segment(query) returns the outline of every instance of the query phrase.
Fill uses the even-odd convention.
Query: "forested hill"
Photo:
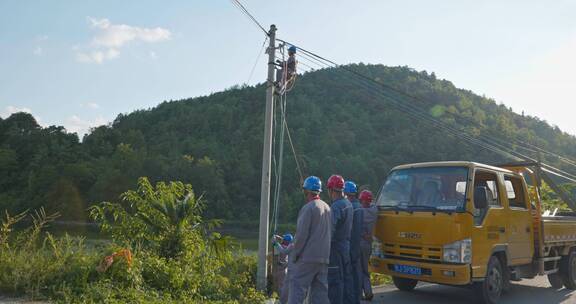
[[[208,216],[230,219],[257,220],[259,204],[265,89],[262,84],[255,87],[237,87],[207,96],[163,103],[154,108],[118,116],[111,125],[96,128],[80,142],[75,134],[69,134],[61,127],[41,128],[30,114],[16,113],[0,123],[0,209],[15,211],[45,206],[52,211],[59,210],[66,219],[85,219],[85,209],[91,204],[106,200],[118,200],[119,193],[134,187],[139,176],[147,176],[154,180],[179,180],[192,183],[198,194],[205,193]],[[472,160],[490,163],[504,161],[500,156],[470,145],[397,110],[384,100],[376,97],[347,77],[342,69],[326,69],[302,75],[287,98],[287,117],[295,147],[306,174],[314,174],[326,179],[331,173],[338,173],[376,190],[391,167],[402,163],[443,160]],[[519,115],[491,100],[457,88],[449,81],[437,79],[434,74],[415,71],[406,67],[389,67],[358,64],[347,67],[425,100],[414,104],[437,118],[457,126],[459,121],[469,121],[468,128],[472,133],[509,138],[519,138],[557,153],[576,158],[576,139],[538,118]],[[303,199],[293,156],[286,144],[284,167],[281,220],[286,221],[293,219]]]

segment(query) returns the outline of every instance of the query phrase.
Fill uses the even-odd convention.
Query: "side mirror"
[[[488,193],[487,188],[482,186],[477,186],[479,187],[475,187],[474,196],[474,207],[481,210],[483,209],[487,209],[488,207]]]

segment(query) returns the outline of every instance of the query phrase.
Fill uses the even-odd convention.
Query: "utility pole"
[[[258,253],[257,284],[257,289],[261,291],[265,291],[267,286],[267,266],[269,221],[270,195],[271,168],[272,146],[273,119],[274,107],[274,97],[275,55],[275,35],[276,29],[275,25],[271,25],[268,35],[269,37],[269,46],[267,50],[268,56],[268,62],[267,85],[265,114],[263,155],[262,168],[261,191],[260,214],[259,232]]]

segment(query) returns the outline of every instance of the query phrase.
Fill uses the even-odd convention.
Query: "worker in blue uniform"
[[[353,220],[353,209],[352,205],[344,195],[344,180],[342,176],[338,175],[333,175],[328,179],[327,186],[331,202],[330,206],[332,214],[332,239],[330,249],[330,262],[328,268],[328,294],[331,304],[341,304],[348,303],[344,296],[344,291],[347,287],[345,282],[350,281],[351,276],[350,259],[350,239]]]
[[[361,247],[363,216],[363,209],[360,202],[357,197],[358,191],[357,185],[352,181],[346,181],[344,187],[344,193],[352,205],[353,209],[353,217],[350,241],[350,260],[351,274],[345,281],[346,288],[345,291],[345,295],[346,303],[351,304],[360,304],[361,298],[361,276],[360,278],[361,270]]]

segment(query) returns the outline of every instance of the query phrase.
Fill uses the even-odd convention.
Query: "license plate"
[[[393,267],[394,271],[399,273],[411,275],[420,276],[422,273],[422,271],[420,267],[419,267],[404,265],[395,264]]]

